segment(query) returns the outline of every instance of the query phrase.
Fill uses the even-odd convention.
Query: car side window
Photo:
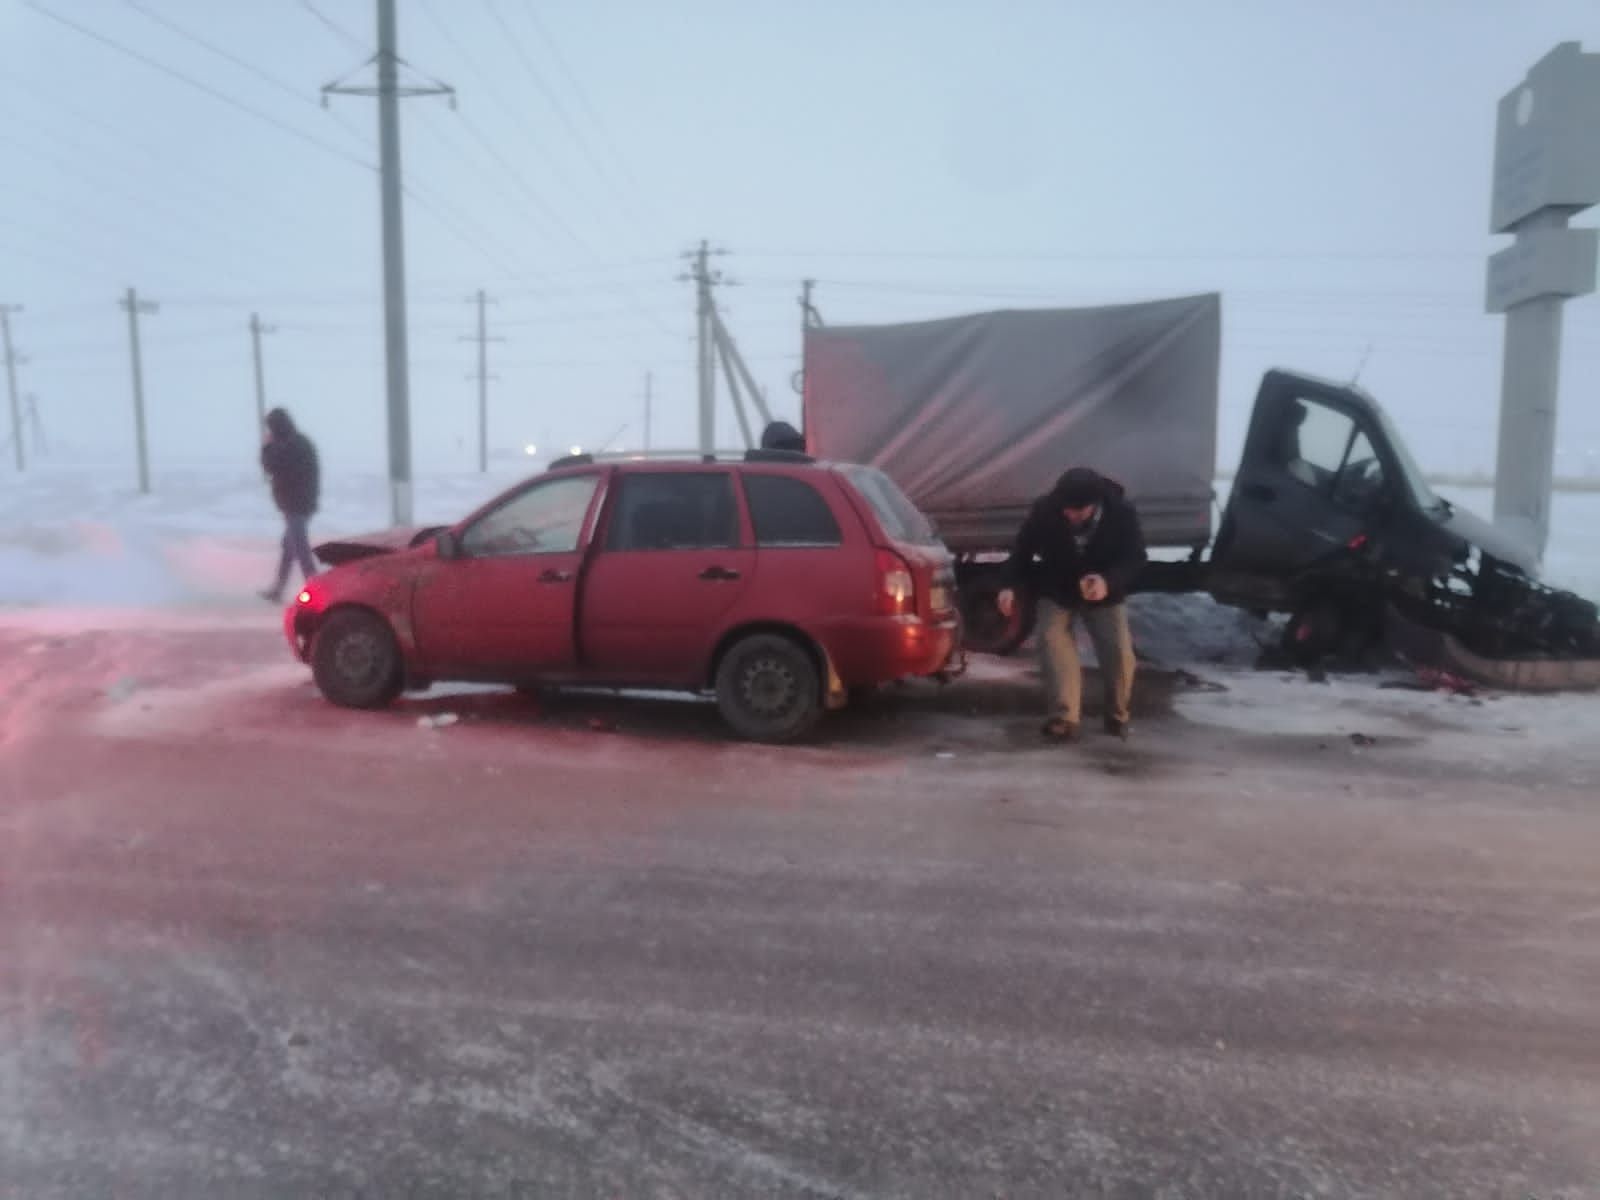
[[[758,547],[835,547],[842,544],[842,535],[838,524],[824,497],[809,482],[788,476],[748,473],[742,477]]]
[[[1279,464],[1294,478],[1310,487],[1323,488],[1330,484],[1339,473],[1355,430],[1355,423],[1352,418],[1322,403],[1308,400],[1296,400],[1286,407],[1275,455]]]
[[[474,522],[463,534],[462,549],[470,557],[490,557],[539,554],[570,553],[578,548],[586,515],[598,483],[598,477],[590,474],[550,480],[536,484],[512,497]]]
[[[620,478],[617,502],[609,523],[605,547],[609,551],[654,551],[737,547],[740,540],[739,514],[730,473],[724,472],[628,472]]]

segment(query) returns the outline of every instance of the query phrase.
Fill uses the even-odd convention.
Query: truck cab
[[[1276,369],[1263,377],[1246,443],[1212,556],[1216,570],[1291,578],[1360,539],[1382,539],[1388,554],[1411,570],[1446,570],[1474,545],[1519,570],[1533,574],[1532,556],[1487,523],[1459,510],[1434,493],[1385,412],[1372,397],[1361,389]]]
[[[1349,640],[1393,640],[1396,625],[1447,634],[1486,658],[1589,654],[1595,642],[1593,605],[1537,583],[1537,563],[1530,549],[1475,515],[1459,509],[1433,491],[1383,408],[1360,388],[1275,369],[1262,380],[1238,471],[1204,575],[1205,586],[1218,600],[1250,609],[1291,613],[1288,648],[1306,662],[1333,652]]]

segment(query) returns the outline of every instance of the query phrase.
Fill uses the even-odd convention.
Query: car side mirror
[[[460,538],[453,531],[447,530],[439,533],[435,538],[435,542],[438,558],[444,561],[452,561],[462,557],[462,548]]]

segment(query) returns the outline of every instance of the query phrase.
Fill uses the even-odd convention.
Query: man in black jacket
[[[1075,468],[1064,473],[1050,493],[1035,502],[1018,535],[1007,569],[1010,586],[998,598],[1003,614],[1015,611],[1017,588],[1025,588],[1038,598],[1037,640],[1050,713],[1044,735],[1066,741],[1076,736],[1080,724],[1082,680],[1073,624],[1081,619],[1094,643],[1105,687],[1105,729],[1114,736],[1127,737],[1136,661],[1124,602],[1148,556],[1137,513],[1121,485],[1087,468]]]
[[[297,563],[307,580],[317,574],[317,565],[310,546],[309,521],[318,508],[320,481],[318,456],[313,443],[299,431],[286,411],[278,407],[265,417],[267,436],[261,451],[261,465],[270,482],[274,501],[286,520],[281,557],[275,584],[261,594],[271,602],[281,602],[293,566]]]

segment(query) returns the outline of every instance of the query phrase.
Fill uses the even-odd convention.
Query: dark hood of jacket
[[[1044,499],[1044,503],[1058,510],[1069,507],[1083,507],[1124,500],[1126,495],[1123,485],[1088,468],[1072,468],[1062,474],[1050,492]]]
[[[280,407],[269,412],[265,418],[266,427],[272,436],[279,439],[287,439],[298,432],[296,425],[287,411]]]

